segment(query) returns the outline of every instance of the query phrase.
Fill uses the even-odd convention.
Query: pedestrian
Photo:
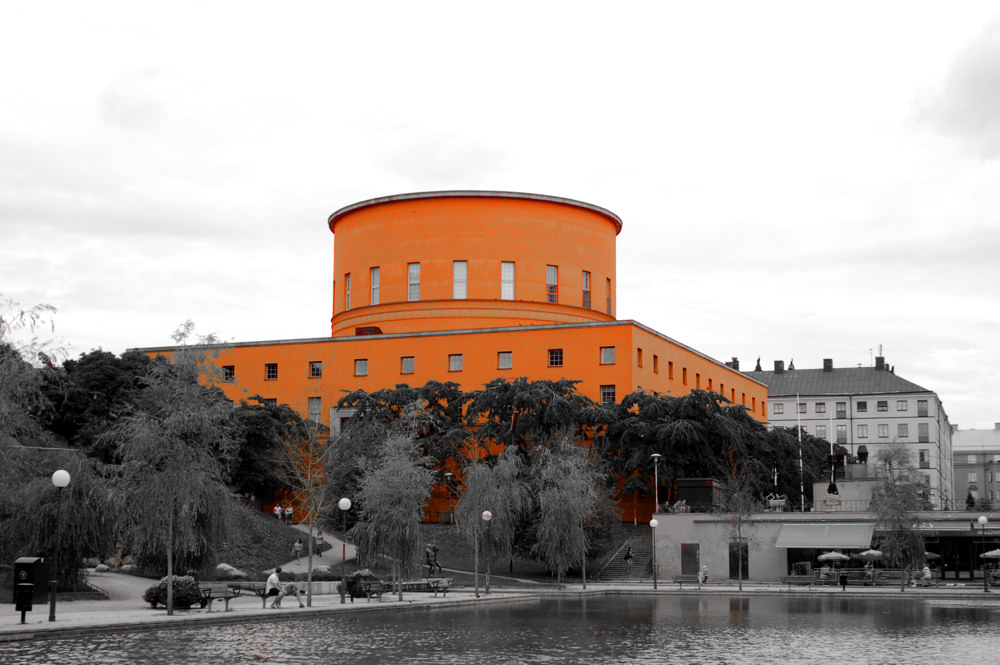
[[[630,575],[633,560],[634,556],[632,547],[629,546],[623,558],[627,565],[627,575]]]
[[[294,544],[293,543],[292,552],[296,555],[297,564],[301,564],[301,557],[303,546],[302,539],[298,538]]]
[[[846,569],[841,569],[839,572],[839,580],[841,587],[842,585],[842,590],[846,592],[846,589],[848,581],[848,574]]]
[[[273,609],[280,609],[281,590],[279,574],[283,571],[279,565],[268,578],[266,582],[265,593],[265,597],[275,597],[270,606]]]
[[[285,519],[287,524],[291,525],[294,524],[294,510],[291,506],[287,506],[284,510]]]
[[[698,584],[699,590],[702,586],[702,585],[707,583],[708,579],[708,570],[707,565],[703,565],[698,574]]]
[[[324,535],[322,529],[319,529],[317,533],[316,540],[316,551],[319,557],[322,557],[322,553],[324,544]]]
[[[279,520],[283,520],[283,511],[280,505],[276,504],[273,510],[275,517]]]

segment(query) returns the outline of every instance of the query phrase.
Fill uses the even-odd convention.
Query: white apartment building
[[[880,355],[872,367],[834,368],[832,359],[824,359],[821,369],[785,369],[783,361],[775,361],[773,371],[755,370],[746,374],[769,386],[768,413],[770,426],[794,428],[798,425],[813,436],[843,445],[850,455],[856,455],[863,445],[869,455],[868,465],[874,475],[874,462],[880,448],[897,443],[906,445],[913,452],[914,470],[920,473],[928,488],[929,498],[935,509],[961,509],[965,494],[955,500],[953,477],[952,430],[940,399],[934,392],[899,377]]]
[[[996,423],[993,430],[959,429],[955,428],[952,435],[953,451],[954,486],[953,494],[956,504],[955,508],[960,510],[967,508],[968,497],[971,497],[976,507],[988,502],[991,509],[1000,506],[1000,423]]]

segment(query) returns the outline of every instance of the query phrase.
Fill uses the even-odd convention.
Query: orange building
[[[446,191],[397,195],[360,202],[335,211],[327,220],[334,235],[334,276],[330,338],[235,343],[227,346],[216,361],[223,369],[226,395],[235,400],[258,394],[331,426],[335,433],[348,413],[337,413],[336,403],[348,390],[372,391],[402,383],[419,386],[430,380],[458,382],[465,390],[477,389],[494,378],[579,379],[578,391],[596,401],[611,402],[637,389],[680,396],[695,388],[714,391],[745,407],[759,420],[766,421],[767,387],[732,368],[639,323],[615,318],[616,288],[615,242],[623,222],[612,212],[587,203],[543,195],[482,191]],[[174,347],[140,349],[151,354],[173,351]]]

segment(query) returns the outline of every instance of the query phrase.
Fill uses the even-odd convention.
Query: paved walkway
[[[346,544],[346,560],[350,561],[357,557],[357,551],[354,545],[348,544],[332,535],[324,533],[324,542],[329,544],[331,548],[324,551],[322,556],[313,555],[313,569],[322,566],[329,566],[333,572],[337,573],[339,565],[344,561],[345,549]],[[293,558],[287,563],[280,564],[283,572],[300,573],[305,574],[308,569],[308,557],[305,550],[308,546],[308,525],[296,523],[293,527],[303,533],[304,553],[299,563]],[[273,568],[263,572],[273,572]]]
[[[141,598],[142,592],[156,581],[115,573],[93,573],[91,577],[94,584],[108,591],[112,595],[109,601],[62,601],[57,605],[57,621],[48,623],[48,605],[37,603],[23,625],[12,604],[5,604],[0,612],[0,641],[35,639],[148,629],[180,625],[210,625],[224,623],[243,623],[340,612],[394,611],[431,606],[440,607],[494,603],[533,602],[543,595],[599,595],[625,593],[647,595],[731,595],[738,592],[736,585],[712,584],[701,590],[694,588],[679,589],[675,583],[661,583],[656,591],[650,582],[638,584],[608,584],[588,583],[586,592],[578,582],[559,590],[548,584],[544,589],[508,591],[494,587],[492,594],[476,598],[471,588],[463,587],[435,598],[431,593],[406,592],[402,603],[387,593],[383,600],[358,600],[341,605],[339,595],[318,595],[313,597],[311,608],[297,608],[293,598],[287,598],[282,610],[263,609],[261,599],[251,595],[232,599],[228,613],[219,602],[210,613],[207,609],[179,610],[169,617],[164,609],[152,609]],[[879,597],[960,599],[971,602],[1000,602],[1000,593],[985,594],[979,587],[962,586],[921,589],[909,588],[902,594],[897,587],[849,587],[846,592],[837,587],[794,588],[790,591],[783,585],[746,583],[742,592],[746,595],[787,595],[821,597]]]

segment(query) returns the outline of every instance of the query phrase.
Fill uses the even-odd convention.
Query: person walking
[[[317,533],[316,540],[316,551],[318,556],[322,558],[322,554],[324,543],[324,535],[322,529],[319,529]]]
[[[627,576],[631,574],[631,569],[634,556],[633,551],[633,547],[629,546],[623,558],[627,565]]]
[[[294,510],[289,504],[284,510],[285,522],[290,525],[294,524]]]
[[[280,579],[279,575],[282,570],[279,565],[268,578],[266,582],[265,593],[265,597],[275,597],[270,606],[273,609],[280,609],[281,592]]]
[[[276,504],[273,510],[274,516],[279,520],[283,520],[283,511],[280,505]]]
[[[707,583],[708,579],[708,570],[707,565],[703,565],[698,574],[698,588],[700,589],[703,585]]]
[[[298,538],[293,545],[292,550],[296,557],[297,564],[301,564],[301,556],[303,548],[303,543],[301,538]]]

